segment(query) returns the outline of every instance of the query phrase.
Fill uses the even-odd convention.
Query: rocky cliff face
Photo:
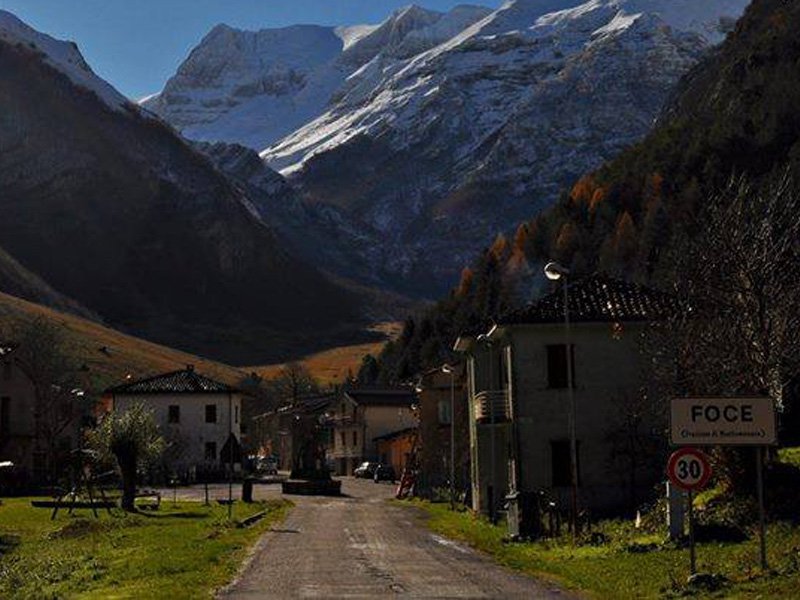
[[[304,350],[303,345],[332,335],[344,325],[358,323],[362,311],[358,298],[288,251],[281,237],[256,214],[245,190],[237,186],[168,127],[131,104],[89,70],[73,46],[34,32],[6,13],[0,12],[0,165],[0,282],[6,290],[61,306],[74,299],[76,309],[84,306],[112,325],[173,346],[236,362],[253,363]]]
[[[720,41],[749,0],[511,0],[496,11],[464,6],[444,15],[413,7],[398,12],[375,29],[360,28],[345,42],[341,30],[325,33],[344,41],[331,44],[306,71],[297,92],[261,95],[203,122],[176,116],[187,105],[169,101],[181,72],[149,106],[193,137],[241,142],[261,151],[261,157],[315,201],[337,206],[352,218],[379,232],[385,248],[383,270],[414,292],[426,293],[452,285],[454,274],[495,234],[553,202],[562,188],[647,134],[676,81],[713,45]],[[276,98],[305,98],[313,94],[315,102],[298,104],[305,112],[295,110],[289,118],[272,108]],[[230,90],[232,84],[208,87],[198,78],[182,85],[192,90],[190,107],[206,94]],[[268,121],[276,116],[287,126],[280,131],[251,126],[260,118]],[[234,72],[217,62],[218,78]],[[211,43],[211,34],[186,62]]]

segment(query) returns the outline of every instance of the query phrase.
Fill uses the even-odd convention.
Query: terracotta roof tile
[[[191,367],[186,369],[167,373],[119,385],[108,389],[106,393],[122,394],[194,393],[198,394],[209,393],[220,393],[237,392],[234,388],[223,383],[201,375],[196,372]]]
[[[672,297],[661,292],[620,280],[598,275],[592,275],[569,284],[568,295],[570,321],[578,322],[646,321],[663,319],[676,309],[677,303]],[[563,291],[560,289],[523,308],[509,312],[498,320],[498,324],[533,324],[562,322],[564,318],[564,308]]]

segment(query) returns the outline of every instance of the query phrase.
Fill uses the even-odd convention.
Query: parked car
[[[359,478],[373,478],[375,470],[380,464],[376,462],[364,462],[354,470],[354,477]]]
[[[374,473],[373,478],[376,483],[380,481],[389,481],[394,482],[396,479],[396,474],[394,468],[390,465],[381,464],[375,469]]]
[[[277,462],[271,457],[254,457],[253,466],[255,472],[261,475],[278,475]]]

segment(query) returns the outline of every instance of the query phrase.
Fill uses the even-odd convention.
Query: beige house
[[[123,412],[136,403],[141,403],[151,410],[164,436],[170,443],[167,456],[169,467],[177,472],[195,472],[199,469],[211,470],[224,469],[232,459],[235,470],[241,466],[241,418],[242,394],[232,387],[199,374],[190,365],[185,369],[127,383],[108,389],[105,395],[111,398],[111,410]]]
[[[466,353],[468,388],[473,509],[489,514],[502,508],[508,496],[540,494],[567,510],[570,504],[571,468],[567,358],[562,290],[558,291],[529,306],[499,319],[496,325],[482,335],[464,335],[456,343],[456,349]],[[652,459],[663,436],[658,411],[644,410],[643,376],[640,341],[646,322],[663,317],[672,305],[668,296],[620,281],[594,276],[569,284],[570,339],[576,412],[576,435],[578,455],[579,506],[595,513],[614,512],[633,505],[651,486],[658,474],[647,469],[647,457]]]
[[[409,388],[353,388],[343,390],[337,400],[329,407],[330,417],[331,437],[328,457],[333,460],[335,472],[340,475],[351,475],[356,467],[363,461],[376,461],[380,460],[376,439],[398,431],[417,426],[412,407],[417,400],[414,391]]]

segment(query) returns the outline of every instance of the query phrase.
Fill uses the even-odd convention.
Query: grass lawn
[[[232,579],[250,547],[269,526],[284,517],[290,503],[278,501],[234,505],[233,522],[227,521],[227,507],[216,505],[209,507],[193,502],[162,502],[160,510],[129,514],[114,509],[109,516],[104,510],[96,520],[90,511],[78,510],[73,517],[61,511],[53,522],[49,510],[30,507],[30,499],[5,499],[0,506],[0,598],[209,598],[214,590]],[[264,509],[268,511],[267,516],[248,529],[237,526],[237,521]]]
[[[728,580],[718,591],[690,590],[686,585],[689,569],[688,551],[663,542],[667,531],[647,535],[635,529],[632,523],[615,521],[602,523],[594,530],[605,534],[605,543],[572,547],[568,538],[545,542],[504,544],[505,526],[495,526],[466,512],[451,512],[446,504],[434,504],[422,501],[412,502],[427,511],[429,528],[442,535],[462,541],[493,556],[499,563],[559,583],[565,587],[586,592],[591,596],[601,598],[659,598],[680,596],[734,598],[797,598],[800,593],[800,528],[781,523],[771,525],[768,534],[768,553],[771,571],[764,574],[758,566],[758,544],[756,536],[742,543],[699,543],[697,550],[699,572],[723,574]]]

